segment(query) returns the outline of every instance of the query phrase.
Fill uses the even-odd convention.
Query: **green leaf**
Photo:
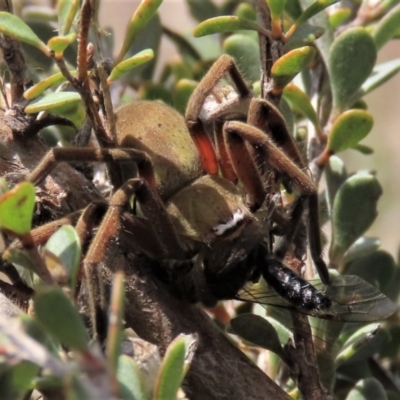
[[[375,237],[360,237],[349,249],[346,253],[344,259],[344,264],[350,263],[352,261],[357,259],[368,255],[376,251],[382,244],[380,239]]]
[[[120,385],[120,392],[122,400],[148,400],[145,392],[143,379],[142,374],[140,370],[133,359],[125,355],[121,355],[118,360],[117,378]]]
[[[75,41],[76,37],[76,33],[72,32],[66,36],[59,36],[51,38],[47,43],[48,47],[53,51],[60,54],[61,55],[68,46]]]
[[[353,260],[346,269],[346,273],[359,276],[373,285],[377,286],[383,291],[391,282],[394,277],[396,268],[395,262],[392,256],[388,253],[381,250],[375,251]]]
[[[379,50],[390,40],[393,38],[399,29],[400,25],[400,4],[387,13],[378,23],[372,33],[372,36],[376,46],[376,49]]]
[[[332,155],[329,159],[329,161],[326,166],[325,170],[327,186],[327,197],[328,201],[329,213],[331,216],[335,196],[340,187],[346,180],[348,176],[343,162],[338,156]]]
[[[298,0],[286,0],[285,8],[285,12],[289,15],[292,20],[295,20],[299,18],[303,11],[301,8],[301,6]]]
[[[299,112],[309,119],[314,126],[315,130],[321,133],[321,129],[318,117],[313,107],[309,98],[300,88],[293,84],[289,84],[284,88],[283,93],[283,98],[288,102],[290,106],[294,111]]]
[[[285,49],[289,50],[304,46],[309,44],[313,42],[324,34],[325,30],[323,27],[306,24],[303,24],[298,28],[285,44]]]
[[[254,7],[249,4],[245,3],[240,3],[237,7],[235,11],[235,15],[239,17],[245,18],[251,20],[256,21],[256,13],[254,9]]]
[[[13,400],[21,400],[25,399],[29,389],[31,388],[31,383],[33,379],[39,372],[39,367],[29,362],[23,362],[8,368],[8,369],[0,375],[0,398],[6,400],[6,399]]]
[[[173,42],[178,49],[179,53],[182,57],[184,59],[190,58],[196,61],[201,61],[201,56],[197,49],[192,45],[188,39],[179,33],[173,31],[164,27],[163,28],[163,32],[165,36]]]
[[[2,254],[3,259],[13,264],[18,268],[23,268],[31,272],[35,273],[37,272],[37,268],[34,262],[25,250],[15,249],[8,249]],[[23,273],[19,270],[20,275]],[[29,279],[24,279],[27,281]],[[27,282],[28,284],[31,282]]]
[[[55,112],[55,111],[59,112],[63,110],[67,110],[81,102],[81,97],[78,93],[74,92],[56,92],[48,95],[32,102],[25,108],[25,112],[29,114],[37,113],[42,111]]]
[[[122,327],[122,323],[124,312],[124,301],[125,297],[124,295],[125,291],[124,284],[124,275],[122,271],[118,271],[113,279],[112,290],[109,313],[109,321],[107,338],[106,349],[106,353],[109,370],[112,374],[117,374],[118,359],[120,355],[121,351]]]
[[[267,0],[268,7],[270,8],[271,15],[271,19],[277,21],[281,19],[286,3],[286,0]]]
[[[69,278],[69,283],[72,295],[74,296],[76,285],[78,269],[81,259],[82,250],[79,236],[75,229],[69,225],[64,225],[50,237],[45,247],[49,251],[58,257]]]
[[[12,232],[17,235],[23,235],[30,232],[35,202],[35,188],[30,182],[22,182],[9,191],[2,195],[0,199],[0,229],[5,229]]]
[[[122,61],[130,47],[142,29],[147,25],[150,20],[154,15],[161,4],[163,0],[142,0],[132,16],[127,26],[126,32],[124,38],[125,38],[120,51],[115,61],[114,65],[118,64]]]
[[[53,356],[58,359],[61,359],[59,353],[60,349],[58,345],[57,347],[54,342],[46,332],[44,331],[42,326],[35,319],[30,316],[26,314],[22,314],[19,318],[24,329],[27,334],[38,342],[42,344],[46,349],[50,351]]]
[[[28,25],[27,25],[19,18],[14,15],[7,12],[1,11],[0,14],[0,32],[12,38],[31,45],[39,49],[46,55],[50,58],[50,51],[47,47],[38,37],[31,29]]]
[[[182,382],[184,375],[184,366],[186,347],[186,341],[184,337],[178,337],[169,345],[160,368],[155,389],[154,400],[175,400],[177,395],[178,390]]]
[[[376,65],[371,75],[365,82],[362,86],[362,90],[360,92],[360,97],[371,92],[386,82],[400,71],[400,58]]]
[[[303,12],[298,18],[289,30],[286,35],[286,39],[288,40],[298,27],[314,16],[322,11],[326,8],[338,2],[340,0],[317,0],[310,6],[305,10]]]
[[[350,8],[340,8],[340,9],[334,12],[329,16],[329,20],[331,27],[335,29],[349,18],[352,12]]]
[[[253,30],[258,32],[262,34],[269,35],[269,33],[255,22],[251,20],[245,18],[234,16],[221,16],[206,20],[201,23],[194,29],[193,33],[194,37],[200,37],[217,33],[221,33],[232,32],[238,30]]]
[[[301,71],[314,59],[316,52],[315,48],[308,46],[295,49],[287,53],[278,59],[274,64],[271,71],[272,78],[275,86],[282,89]]]
[[[343,113],[335,120],[328,137],[328,147],[332,153],[336,153],[357,145],[360,141],[368,135],[373,126],[373,118],[371,114],[364,110],[354,109],[356,110],[350,110]]]
[[[255,345],[272,351],[284,360],[287,359],[279,339],[277,332],[270,322],[263,317],[253,314],[243,314],[231,320],[230,325],[234,334],[238,335],[243,339]]]
[[[352,390],[351,390],[345,400],[388,400],[384,389],[382,385],[379,381],[374,378],[365,378],[367,379],[360,380]]]
[[[185,113],[188,101],[194,90],[198,84],[198,82],[191,80],[186,79],[182,79],[177,82],[174,88],[173,95],[173,104],[175,109],[177,109],[183,116]]]
[[[335,40],[330,50],[329,69],[332,87],[333,103],[338,112],[344,111],[352,101],[352,98],[371,73],[376,61],[376,50],[374,42],[370,34],[364,28],[359,27],[348,29]]]
[[[58,17],[59,35],[66,35],[69,33],[79,5],[79,0],[61,0],[58,2],[58,6],[57,13]]]
[[[251,82],[259,79],[260,75],[259,47],[257,42],[247,36],[240,34],[233,34],[223,41],[223,52],[232,56],[235,60],[239,68],[245,79]]]
[[[372,356],[374,354],[370,354],[371,349],[375,352],[375,351],[380,350],[370,345],[379,344],[380,340],[379,339],[383,337],[378,334],[379,330],[380,324],[374,323],[375,324],[370,324],[359,329],[347,339],[342,348],[335,361],[336,365],[340,365],[345,362],[351,360],[351,362],[357,362],[365,360],[365,358]],[[367,344],[369,349],[366,349]],[[366,350],[370,350],[369,352],[364,351]]]
[[[53,86],[58,85],[66,81],[66,79],[62,73],[57,73],[42,80],[38,83],[25,91],[24,94],[25,99],[30,100],[31,100],[37,97],[43,93],[44,91]],[[73,75],[75,75],[76,71],[77,70],[72,70],[74,71],[68,71]]]
[[[330,252],[331,263],[336,263],[340,261],[345,252],[371,225],[377,215],[377,202],[382,193],[382,189],[377,179],[373,176],[367,173],[359,173],[347,179],[338,191],[334,201],[332,219],[333,239]]]
[[[154,57],[154,53],[152,49],[147,49],[142,51],[134,56],[123,61],[116,65],[112,70],[107,80],[108,84],[110,84],[114,81],[118,79],[125,73],[140,65],[153,59]]]
[[[357,151],[365,155],[369,155],[374,153],[374,149],[370,147],[359,143],[359,144],[356,145],[351,147],[352,149]]]
[[[190,14],[198,21],[203,21],[210,18],[216,17],[219,13],[218,9],[214,2],[210,0],[187,0],[186,2],[189,8]]]
[[[69,298],[65,294],[61,289],[53,287],[37,292],[34,298],[34,303],[35,317],[46,329],[51,335],[65,345],[76,351],[84,352],[88,351],[89,338],[84,324],[80,315]]]

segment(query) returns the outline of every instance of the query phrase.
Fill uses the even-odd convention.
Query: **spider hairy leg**
[[[145,238],[150,242],[154,242],[154,236],[156,236],[156,243],[161,243],[161,254],[154,255],[156,258],[162,256],[179,259],[184,257],[184,252],[180,244],[179,240],[163,202],[149,184],[144,178],[135,178],[129,180],[114,194],[109,203],[108,210],[104,217],[97,233],[89,248],[86,256],[83,262],[86,280],[88,287],[89,306],[91,317],[93,333],[94,336],[98,335],[102,336],[107,312],[107,306],[100,279],[97,275],[97,266],[103,259],[105,250],[111,239],[117,235],[121,225],[126,207],[131,197],[135,195],[141,207],[143,213],[149,221],[153,229],[151,231],[147,230],[140,230],[141,224],[130,225],[130,228],[136,228],[137,232],[131,232],[135,236],[141,236],[151,233]],[[100,293],[100,299],[95,299]]]
[[[90,162],[111,162],[130,163],[135,162],[138,167],[139,174],[147,180],[151,186],[155,187],[156,184],[152,164],[146,153],[133,149],[101,149],[79,148],[55,148],[50,150],[41,162],[27,178],[27,180],[35,184],[40,183],[52,170],[58,162],[77,162],[81,161]]]
[[[271,137],[276,146],[283,150],[286,155],[301,169],[305,169],[305,163],[300,154],[293,138],[287,130],[285,122],[282,115],[271,103],[261,99],[252,99],[250,104],[247,122],[265,132]],[[327,267],[321,256],[322,252],[321,238],[318,211],[318,198],[316,192],[308,195],[308,221],[309,243],[311,255],[318,272],[322,281],[326,284],[330,284],[330,279]],[[287,174],[291,177],[287,170]]]
[[[238,121],[229,121],[224,124],[223,131],[225,141],[229,144],[239,141],[238,137],[251,144],[256,148],[261,146],[267,160],[270,166],[279,172],[288,176],[303,196],[307,196],[309,200],[309,231],[311,254],[316,267],[321,278],[324,283],[329,284],[330,280],[327,267],[321,256],[322,250],[318,217],[317,188],[310,178],[298,165],[276,146],[272,139],[267,135],[254,126]],[[236,165],[236,172],[239,178],[241,174],[239,167],[241,164],[242,151],[233,151],[229,154],[233,164]],[[242,181],[248,193],[251,193],[255,184],[247,179]]]
[[[216,61],[196,88],[189,100],[186,112],[185,119],[191,136],[196,145],[201,156],[201,160],[204,171],[211,175],[216,175],[218,172],[218,162],[211,140],[206,132],[200,117],[205,100],[213,91],[221,79],[228,75],[231,79],[239,95],[239,99],[248,96],[252,96],[251,90],[241,75],[233,59],[229,56],[223,55]]]

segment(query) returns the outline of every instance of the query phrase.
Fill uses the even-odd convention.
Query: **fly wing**
[[[320,280],[313,280],[309,282],[332,301],[332,305],[327,309],[310,310],[302,308],[301,305],[292,304],[274,292],[263,279],[255,284],[244,287],[237,296],[238,300],[253,302],[261,304],[293,309],[301,313],[324,319],[349,322],[371,322],[385,319],[394,313],[396,309],[396,305],[376,288],[359,277],[350,275],[333,276],[331,285],[327,286],[323,285]]]
[[[332,284],[326,287],[322,292],[332,300],[332,305],[327,313],[326,318],[350,322],[372,322],[382,320],[387,318],[394,313],[397,307],[395,304],[375,287],[357,276],[351,275],[340,275],[332,278]]]

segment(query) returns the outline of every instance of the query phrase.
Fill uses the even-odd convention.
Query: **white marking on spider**
[[[231,229],[235,227],[239,222],[243,221],[244,217],[244,214],[242,210],[238,210],[234,213],[233,213],[232,217],[229,221],[219,224],[215,227],[213,228],[213,232],[218,236],[219,236],[223,235],[226,231]]]

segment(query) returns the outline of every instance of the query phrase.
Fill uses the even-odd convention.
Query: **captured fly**
[[[308,281],[300,277],[278,260],[269,259],[261,272],[263,277],[258,283],[245,286],[238,294],[237,299],[247,301],[287,308],[291,308],[301,313],[324,319],[349,322],[371,322],[387,318],[395,312],[397,306],[376,288],[359,277],[351,275],[340,275],[333,277],[330,286],[325,286],[318,280]]]

